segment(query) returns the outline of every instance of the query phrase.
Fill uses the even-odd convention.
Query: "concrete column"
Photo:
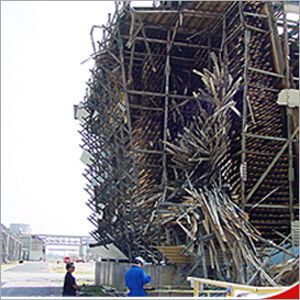
[[[87,245],[81,244],[79,247],[79,256],[83,258],[84,259],[86,259],[87,247]]]
[[[29,239],[28,254],[28,255],[27,259],[30,260],[31,260],[31,256],[32,244],[32,238],[30,234]]]
[[[46,246],[44,243],[43,248],[43,261],[46,261]]]
[[[5,252],[5,261],[8,262],[9,258],[9,241],[10,239],[8,233],[6,236],[6,241],[5,245],[6,243]]]
[[[11,238],[12,242],[11,245],[12,243],[12,248],[11,253],[13,262],[14,261],[16,261],[16,252],[17,248],[16,245],[17,241],[12,237]]]
[[[18,261],[22,259],[22,243],[19,243],[18,246]]]
[[[95,271],[95,285],[100,285],[100,268],[101,268],[100,264],[101,264],[100,262],[96,262]]]
[[[2,231],[3,241],[3,255],[2,253],[3,257],[3,260],[5,263],[8,262],[9,244],[9,238],[8,234]]]
[[[114,266],[116,263],[114,262],[113,261],[110,265],[111,269],[110,267],[109,277],[108,282],[109,280],[109,285],[113,285],[113,280]]]

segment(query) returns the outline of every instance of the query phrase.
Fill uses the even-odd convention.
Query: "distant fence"
[[[126,289],[124,279],[126,271],[133,265],[128,263],[112,262],[97,262],[95,270],[95,281],[96,285],[106,285],[111,286],[115,288],[120,291],[125,291]],[[190,284],[185,278],[180,276],[179,270],[176,266],[168,265],[145,265],[144,269],[147,275],[151,276],[152,282],[148,285],[152,287],[173,286],[190,286]]]

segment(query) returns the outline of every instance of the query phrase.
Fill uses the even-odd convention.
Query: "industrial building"
[[[39,261],[44,259],[45,251],[45,246],[43,242],[38,236],[30,234],[23,234],[18,236],[22,242],[22,247],[23,257],[21,257],[25,260],[32,261]]]
[[[21,239],[2,224],[1,225],[1,263],[7,263],[13,261],[17,261],[21,259],[22,257],[22,243]]]
[[[11,225],[10,223],[9,229],[12,233],[17,234],[31,234],[32,231],[30,226],[29,224],[19,223],[12,223]]]
[[[44,259],[45,253],[45,245],[43,241],[39,236],[31,234],[31,227],[27,224],[20,224],[15,223],[10,225],[8,230],[2,223],[1,225],[2,253],[1,260],[5,263],[24,260],[31,261],[39,261]]]
[[[219,279],[245,283],[261,283],[276,284],[262,268],[265,247],[274,247],[297,259],[296,255],[282,246],[288,241],[293,249],[299,243],[295,230],[299,216],[299,122],[298,118],[299,100],[299,3],[295,1],[280,2],[262,1],[153,1],[153,7],[134,8],[129,2],[116,2],[116,11],[103,26],[94,25],[91,30],[94,64],[84,100],[77,106],[76,117],[81,124],[83,154],[81,159],[86,165],[84,175],[88,181],[86,189],[90,197],[87,204],[93,210],[89,220],[96,226],[92,236],[98,241],[96,245],[115,244],[132,262],[133,256],[140,255],[159,265],[162,261],[187,268],[190,275],[197,274],[207,278],[208,272]],[[98,29],[104,33],[101,41],[94,40],[94,34]]]

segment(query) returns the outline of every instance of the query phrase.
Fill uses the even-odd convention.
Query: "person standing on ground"
[[[146,275],[145,271],[143,269],[144,261],[142,257],[136,257],[134,263],[135,263],[125,274],[125,285],[129,288],[130,292],[129,291],[128,296],[147,296],[147,295],[143,287],[143,285],[151,282],[151,277]]]
[[[76,283],[75,279],[72,274],[74,272],[75,268],[74,263],[71,262],[66,264],[67,273],[66,273],[64,282],[63,291],[63,296],[76,296],[76,292],[81,290],[80,289],[80,288]]]

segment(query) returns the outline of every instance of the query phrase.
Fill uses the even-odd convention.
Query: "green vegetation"
[[[109,296],[104,292],[103,288],[100,287],[102,286],[89,285],[85,285],[81,287],[80,295],[84,296],[88,296],[107,297]]]
[[[49,266],[49,270],[52,272],[59,273],[65,273],[66,271],[65,267],[63,266],[58,266],[52,267],[54,266]]]
[[[76,283],[80,286],[87,285],[91,285],[91,283],[94,283],[94,280],[90,280],[88,279],[86,280],[82,279],[78,279],[77,281],[76,279]]]

